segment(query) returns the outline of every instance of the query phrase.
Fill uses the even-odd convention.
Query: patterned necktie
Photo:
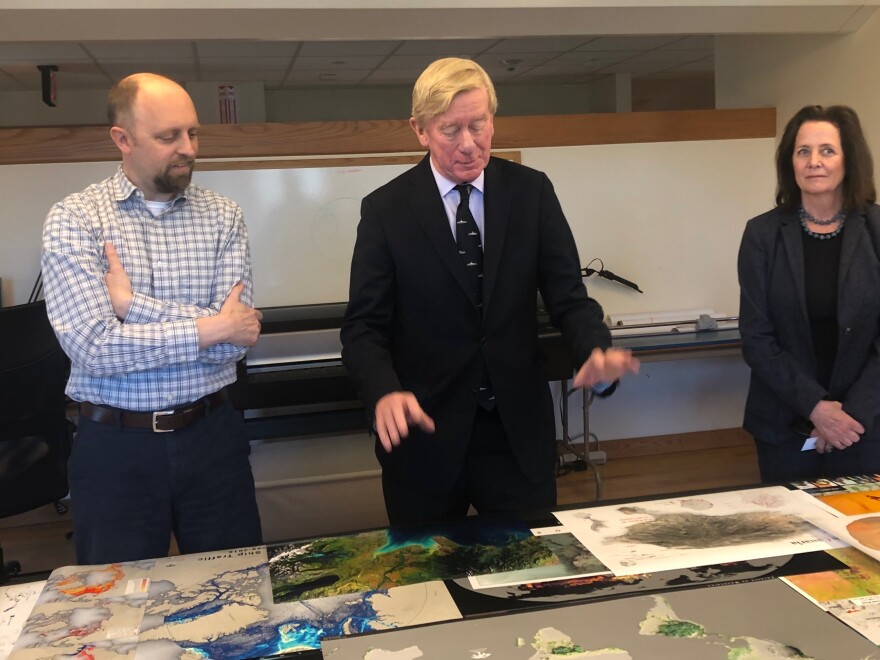
[[[483,253],[482,242],[476,222],[469,208],[469,195],[472,188],[469,184],[454,186],[460,192],[460,201],[456,214],[456,240],[459,252],[465,263],[474,301],[482,312],[483,292]],[[484,364],[481,383],[474,393],[480,406],[488,411],[495,408],[495,399],[486,369]]]
[[[483,254],[482,243],[478,228],[469,207],[469,194],[472,187],[468,184],[454,186],[460,194],[460,201],[456,214],[456,240],[460,254],[465,263],[473,297],[478,307],[482,309],[483,286]]]

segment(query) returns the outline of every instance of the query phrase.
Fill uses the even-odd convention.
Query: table
[[[669,629],[705,628],[695,658],[713,638],[725,647],[756,643],[798,645],[818,658],[825,642],[834,644],[835,658],[880,657],[871,643],[774,578],[826,571],[849,571],[847,561],[824,551],[810,551],[829,538],[809,524],[789,525],[794,511],[821,509],[793,488],[766,488],[679,494],[648,501],[624,501],[567,507],[555,513],[535,512],[518,519],[474,518],[458,527],[439,526],[417,529],[370,530],[337,537],[95,567],[67,567],[54,571],[24,631],[33,637],[50,630],[56,641],[54,651],[80,652],[88,645],[108,653],[142,652],[149,657],[178,648],[222,658],[270,657],[281,649],[312,647],[295,653],[300,659],[322,657],[315,647],[322,636],[404,626],[405,630],[366,636],[360,641],[332,640],[342,660],[366,644],[388,649],[402,644],[475,643],[483,638],[485,647],[496,648],[515,631],[539,627],[510,658],[529,657],[543,644],[568,644],[594,650],[623,634],[627,644],[681,645]],[[587,555],[572,542],[558,540],[558,529],[543,529],[540,537],[522,531],[556,526],[567,517],[611,525],[611,515],[645,517],[673,524],[669,529],[710,518],[712,507],[725,507],[725,515],[737,515],[737,539],[747,536],[752,554],[770,529],[789,554],[761,555],[704,565],[688,554],[680,569],[644,572],[651,558],[639,559],[628,576],[601,574],[552,580],[534,579],[511,586],[490,585],[511,576],[486,571],[480,590],[460,574],[465,566],[507,565],[512,556],[533,562],[533,576],[564,569],[586,572]],[[642,616],[649,632],[645,639],[615,628],[612,621]],[[857,567],[863,583],[880,584],[880,568],[870,569],[865,561]],[[594,629],[574,625],[586,619],[609,622]],[[873,475],[861,486],[880,490],[880,477]],[[561,563],[540,562],[549,547]],[[749,504],[747,509],[729,508],[741,499]],[[352,588],[380,586],[355,595]],[[300,602],[296,597],[315,594],[321,597]],[[346,557],[329,566],[327,557]],[[732,543],[716,543],[727,553]],[[641,521],[631,520],[628,535]],[[22,657],[39,657],[22,649]],[[746,552],[735,547],[734,557]]]

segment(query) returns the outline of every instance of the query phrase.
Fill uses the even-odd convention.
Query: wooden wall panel
[[[577,115],[496,117],[493,146],[498,149],[698,140],[760,138],[774,137],[776,129],[775,108],[760,109],[617,113]],[[201,158],[252,158],[416,152],[422,150],[405,120],[385,120],[377,121],[270,123],[202,126],[199,154]],[[0,128],[0,164],[51,163],[114,161],[119,157],[105,126],[78,127]]]

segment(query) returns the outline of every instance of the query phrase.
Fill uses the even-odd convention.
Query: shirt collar
[[[132,195],[136,195],[143,200],[143,193],[128,179],[123,170],[122,164],[120,164],[112,179],[117,202],[122,202],[132,197]],[[186,189],[171,201],[176,202],[181,199],[185,199],[192,183]]]
[[[125,201],[135,193],[137,192],[137,188],[131,182],[124,173],[121,163],[112,179],[116,200],[119,202]]]
[[[429,156],[429,163],[439,191],[443,198],[458,184],[448,179],[438,172]],[[481,195],[484,191],[484,187],[485,171],[481,171],[478,177],[469,184],[481,192]]]

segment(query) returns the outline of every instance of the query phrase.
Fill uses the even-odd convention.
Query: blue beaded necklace
[[[821,220],[817,219],[810,214],[801,206],[798,211],[800,222],[805,233],[812,238],[820,240],[828,240],[833,238],[840,234],[843,228],[846,215],[846,211],[842,209],[837,212],[832,218],[825,220]],[[834,231],[827,233],[817,233],[809,229],[808,221],[821,226],[827,226],[839,221],[838,227]]]

